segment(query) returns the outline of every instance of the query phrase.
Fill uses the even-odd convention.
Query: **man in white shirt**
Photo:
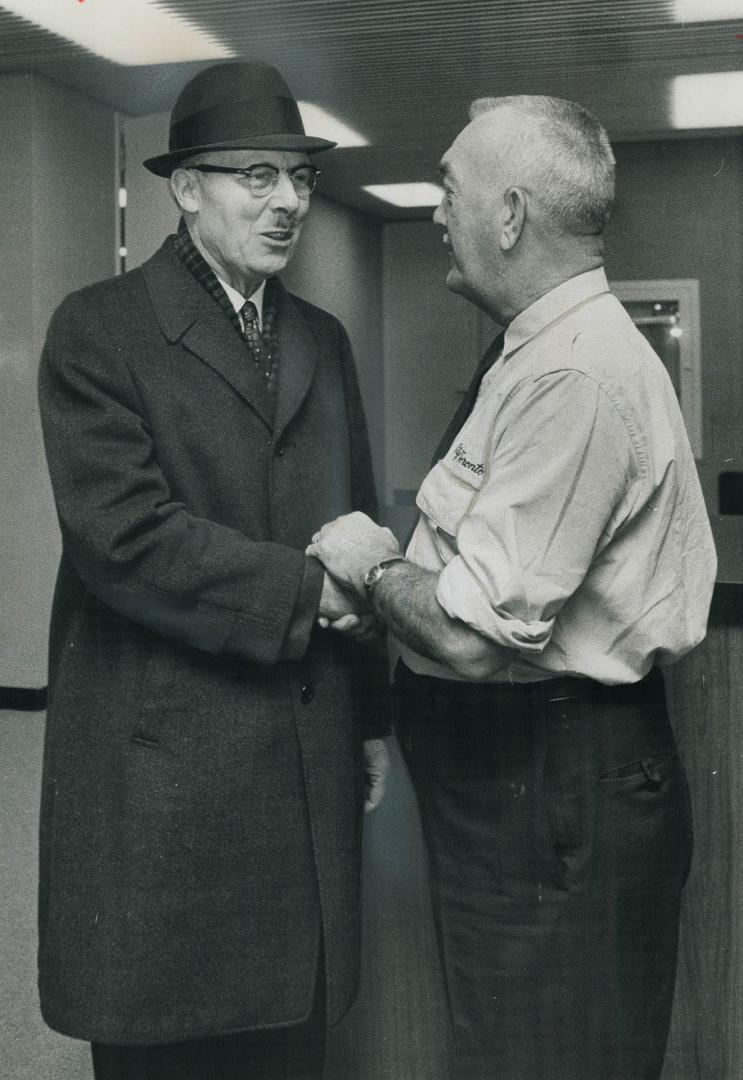
[[[397,729],[419,799],[431,863],[433,896],[453,1027],[454,1075],[463,1080],[657,1080],[661,1073],[674,986],[680,897],[692,850],[687,784],[668,723],[660,666],[675,661],[704,637],[716,565],[708,519],[677,399],[664,367],[609,291],[602,265],[602,234],[614,197],[614,159],[604,130],[580,105],[540,96],[475,101],[470,122],[441,160],[444,197],[434,216],[451,255],[447,284],[507,328],[478,373],[469,413],[462,415],[418,494],[420,518],[404,559],[390,533],[355,513],[323,527],[310,550],[341,583],[365,595],[399,640],[401,659],[396,671]]]

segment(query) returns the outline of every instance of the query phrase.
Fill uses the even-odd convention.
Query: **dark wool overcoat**
[[[383,665],[314,623],[324,571],[302,551],[322,522],[352,508],[375,512],[368,442],[349,343],[338,320],[273,284],[278,294],[276,322],[280,359],[275,414],[247,347],[220,307],[177,258],[170,239],[143,268],[69,296],[52,319],[40,370],[40,400],[46,447],[63,539],[63,553],[52,614],[48,718],[42,793],[40,892],[40,991],[43,1015],[50,1026],[75,1038],[123,1044],[157,1043],[302,1021],[310,1011],[320,947],[324,949],[329,1021],[336,1021],[354,998],[358,968],[360,827],[363,798],[362,737],[382,733]]]

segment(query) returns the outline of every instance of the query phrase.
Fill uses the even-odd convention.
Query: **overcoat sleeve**
[[[106,344],[107,330],[104,321],[79,294],[71,296],[52,319],[41,362],[39,388],[41,414],[48,461],[66,554],[87,590],[129,619],[207,652],[230,654],[265,664],[303,656],[314,624],[323,580],[322,565],[290,546],[252,540],[233,528],[195,516],[172,496],[158,462],[145,408],[124,358]]]

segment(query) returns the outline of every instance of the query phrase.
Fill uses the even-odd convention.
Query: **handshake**
[[[364,580],[369,569],[381,561],[400,554],[399,544],[389,529],[377,525],[362,512],[353,512],[327,523],[314,536],[305,552],[322,562],[326,571],[318,614],[318,623],[356,638],[372,637],[378,630],[379,626],[366,594]]]

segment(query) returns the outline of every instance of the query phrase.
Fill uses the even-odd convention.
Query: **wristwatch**
[[[395,555],[382,560],[378,563],[372,566],[367,572],[364,579],[364,587],[367,597],[371,597],[374,590],[379,581],[387,569],[393,564],[407,561],[403,555]]]

